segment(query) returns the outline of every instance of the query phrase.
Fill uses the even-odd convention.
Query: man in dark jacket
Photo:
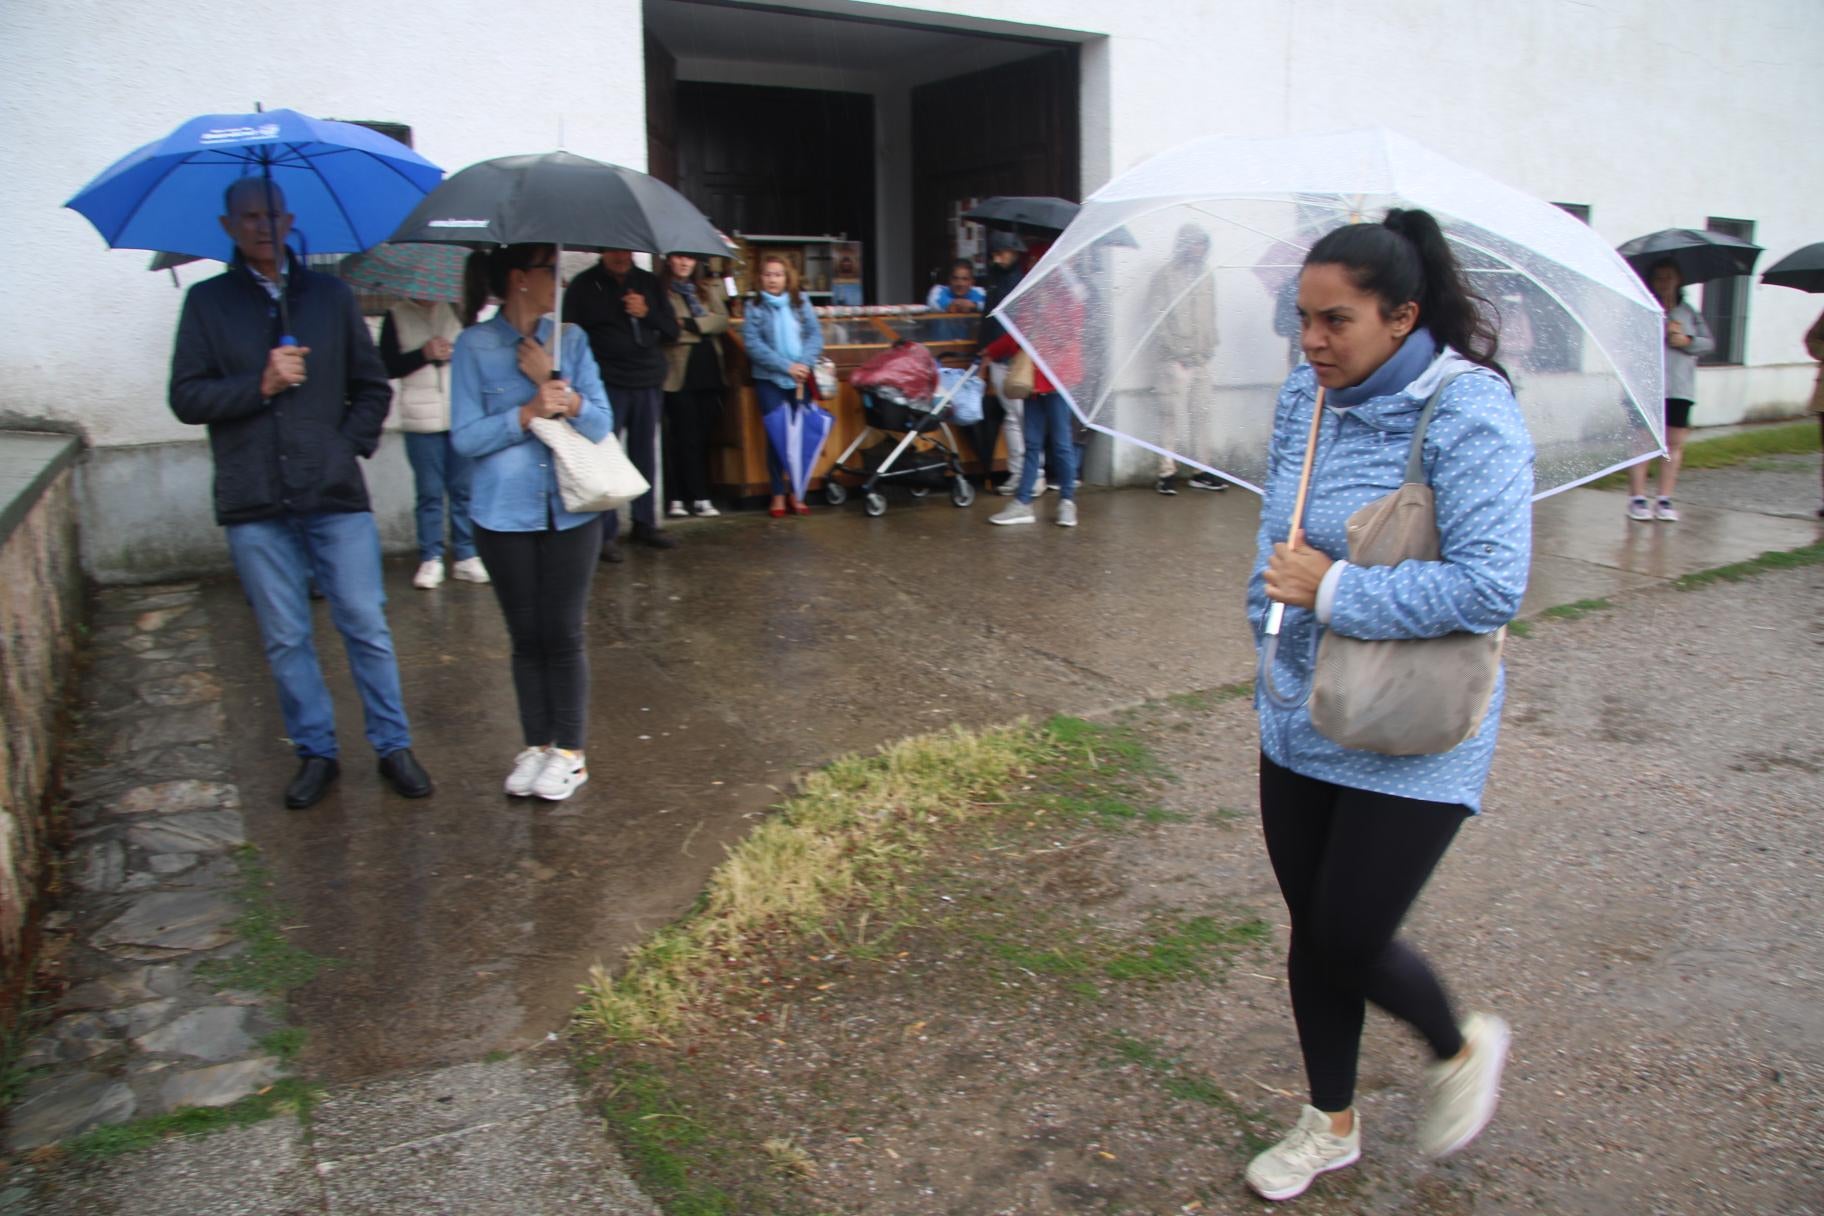
[[[375,451],[392,397],[387,378],[353,295],[340,281],[305,270],[283,247],[292,220],[276,187],[252,177],[239,179],[225,194],[222,223],[238,250],[226,273],[193,286],[185,299],[175,344],[168,403],[180,421],[207,426],[215,467],[214,510],[261,631],[288,733],[301,763],[285,794],[286,805],[300,810],[322,799],[339,772],[333,705],[315,653],[308,585],[313,577],[329,601],[364,707],[367,738],[379,756],[379,772],[405,797],[423,797],[433,786],[413,755],[394,650],[384,613],[379,538],[357,459]],[[289,331],[282,331],[279,292],[284,292]]]
[[[674,548],[677,542],[657,527],[660,486],[658,455],[664,384],[669,367],[662,344],[678,341],[680,325],[655,275],[634,265],[630,250],[603,250],[599,264],[578,275],[564,295],[563,320],[579,325],[586,332],[630,460],[654,488],[631,504],[633,540],[658,549]],[[619,562],[619,512],[606,513],[602,558]]]

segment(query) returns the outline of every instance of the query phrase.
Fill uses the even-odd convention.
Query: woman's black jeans
[[[550,744],[573,751],[585,747],[589,682],[584,620],[591,583],[602,542],[603,519],[599,514],[584,524],[563,531],[499,532],[474,526],[476,548],[489,574],[510,635],[512,651],[512,670],[525,746],[540,747]]]

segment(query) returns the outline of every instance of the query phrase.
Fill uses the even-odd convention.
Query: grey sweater
[[[1715,342],[1702,317],[1696,310],[1681,302],[1674,305],[1667,315],[1668,320],[1678,322],[1686,335],[1691,339],[1690,346],[1675,348],[1668,342],[1665,349],[1665,398],[1695,401],[1695,376],[1699,358],[1715,350]]]

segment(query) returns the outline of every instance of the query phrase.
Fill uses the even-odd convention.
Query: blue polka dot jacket
[[[1304,524],[1308,544],[1339,561],[1347,556],[1346,522],[1356,510],[1399,488],[1416,420],[1436,387],[1451,375],[1423,441],[1423,464],[1434,494],[1442,560],[1376,567],[1345,565],[1327,583],[1317,611],[1286,609],[1273,676],[1281,694],[1302,694],[1309,686],[1321,628],[1367,640],[1435,637],[1458,631],[1490,633],[1514,618],[1525,591],[1530,565],[1534,448],[1509,384],[1447,347],[1440,351],[1422,328],[1358,390],[1328,394],[1320,427]],[[1256,688],[1262,751],[1276,764],[1314,779],[1365,790],[1480,809],[1506,689],[1504,671],[1479,731],[1449,752],[1424,756],[1394,756],[1342,747],[1316,732],[1304,707],[1280,709]],[[1287,536],[1316,398],[1315,372],[1305,364],[1292,371],[1279,394],[1256,555],[1246,603],[1258,648],[1269,606],[1263,574],[1274,544]]]

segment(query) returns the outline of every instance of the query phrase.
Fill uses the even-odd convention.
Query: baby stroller
[[[835,476],[839,473],[860,479],[865,513],[873,518],[884,514],[888,502],[878,487],[885,481],[904,481],[913,497],[923,497],[948,480],[950,499],[959,509],[972,505],[976,490],[964,476],[951,421],[963,425],[980,419],[983,387],[977,360],[964,369],[940,368],[928,350],[915,342],[903,341],[858,367],[851,380],[861,396],[866,426],[829,468],[824,487],[829,504],[841,505],[850,492]]]

